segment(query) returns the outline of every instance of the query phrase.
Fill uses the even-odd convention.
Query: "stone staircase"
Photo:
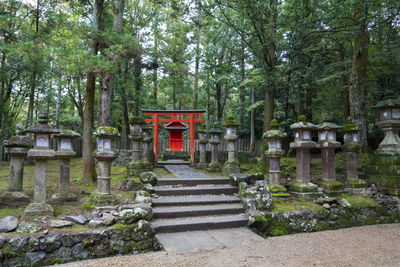
[[[229,185],[229,178],[158,178],[158,186],[154,186],[155,192],[161,197],[153,199],[153,220],[152,224],[153,230],[157,233],[177,232],[229,228],[247,226],[248,219],[244,214],[244,210],[239,197],[232,195],[238,192],[237,187]]]

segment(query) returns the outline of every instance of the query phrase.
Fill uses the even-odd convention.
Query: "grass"
[[[274,207],[272,211],[272,212],[277,213],[286,213],[294,211],[311,210],[323,210],[325,209],[321,206],[310,201],[298,199],[275,199],[273,203]]]

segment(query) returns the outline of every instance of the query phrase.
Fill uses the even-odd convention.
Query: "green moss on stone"
[[[323,181],[320,183],[323,188],[328,191],[339,191],[343,189],[343,184],[341,182],[337,181]]]

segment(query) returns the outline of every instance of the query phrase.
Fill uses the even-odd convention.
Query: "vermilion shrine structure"
[[[189,123],[190,135],[190,153],[192,164],[194,161],[194,127],[195,123],[199,122],[203,122],[203,119],[197,118],[195,116],[202,115],[207,111],[203,110],[152,110],[142,109],[143,115],[150,115],[154,117],[151,119],[145,119],[146,122],[152,122],[154,126],[154,159],[156,163],[158,159],[158,135],[159,123],[168,123],[163,127],[168,130],[169,130],[170,134],[169,140],[170,142],[170,150],[177,151],[182,151],[183,147],[183,139],[182,135],[183,131],[187,129],[187,127],[184,123]],[[172,118],[159,118],[162,116],[172,116]]]

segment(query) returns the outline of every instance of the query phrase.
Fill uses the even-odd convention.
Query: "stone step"
[[[243,215],[226,215],[224,216],[216,216],[196,217],[173,219],[160,219],[152,221],[152,228],[156,233],[177,232],[189,231],[202,230],[215,229],[232,228],[246,226],[248,221],[247,217]]]
[[[186,195],[184,196],[165,196],[153,199],[152,202],[154,207],[166,206],[189,205],[202,205],[221,204],[236,203],[240,203],[241,201],[240,197],[232,196],[207,195]]]
[[[179,185],[179,184],[187,186],[193,186],[203,184],[229,184],[229,178],[159,178],[158,181],[158,185],[162,186],[163,185]]]
[[[218,195],[223,194],[231,194],[236,193],[238,192],[238,188],[234,186],[228,185],[214,185],[216,186],[210,185],[202,185],[198,186],[191,186],[179,187],[159,186],[155,186],[154,189],[156,194],[160,196],[186,195],[195,195],[214,194]]]
[[[244,213],[244,207],[240,204],[222,204],[218,205],[210,205],[188,206],[181,206],[165,207],[161,207],[153,208],[153,219],[162,218],[177,218],[182,217],[205,216],[217,215],[230,214],[235,214]]]

